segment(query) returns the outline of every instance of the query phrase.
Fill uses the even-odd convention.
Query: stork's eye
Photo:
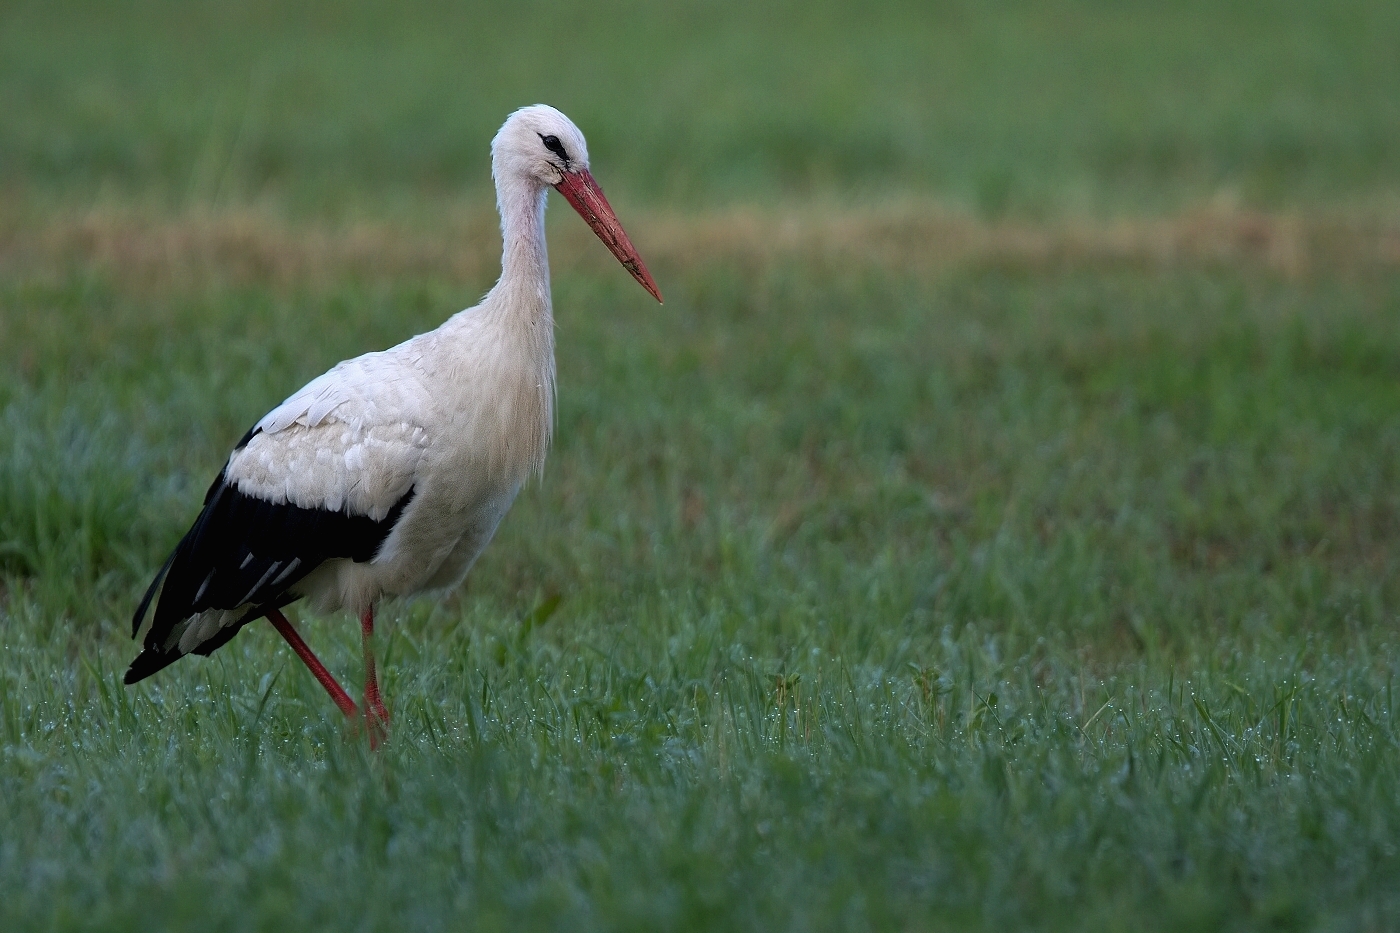
[[[557,136],[539,134],[542,141],[545,147],[568,163],[571,160]]]

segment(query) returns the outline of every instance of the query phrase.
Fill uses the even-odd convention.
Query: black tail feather
[[[162,567],[155,576],[143,597],[133,617],[132,630],[132,639],[136,638],[145,616],[162,581],[168,572],[180,549],[178,545],[171,553]]]
[[[227,643],[244,625],[298,598],[292,590],[326,560],[347,558],[357,562],[372,561],[416,494],[411,486],[380,520],[342,509],[328,510],[271,501],[242,492],[221,473],[208,490],[201,513],[150,584],[133,617],[133,637],[137,636],[149,611],[153,617],[141,650],[124,677],[129,685],[159,671],[187,653],[206,655]],[[251,606],[238,621],[209,633],[204,641],[181,650],[172,634],[195,616],[213,610],[233,610]]]
[[[146,678],[170,665],[183,656],[180,651],[160,652],[147,649],[141,652],[133,661],[124,675],[124,684],[130,685]]]

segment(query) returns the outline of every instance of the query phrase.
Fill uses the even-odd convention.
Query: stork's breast
[[[454,585],[459,582],[487,544],[519,491],[520,484],[487,487],[469,483],[472,492],[438,478],[438,482],[428,479],[376,560],[385,572],[385,591],[399,595]]]

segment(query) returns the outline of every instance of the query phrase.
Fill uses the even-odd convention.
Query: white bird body
[[[439,328],[393,348],[346,361],[308,385],[264,417],[248,444],[230,456],[225,475],[241,492],[269,501],[320,509],[345,510],[379,520],[412,488],[415,495],[371,562],[329,559],[296,587],[320,611],[347,609],[358,615],[383,595],[400,596],[459,584],[531,473],[541,472],[551,435],[554,387],[553,326],[547,301],[526,321],[492,321],[490,296],[483,304],[455,316]]]
[[[137,627],[162,577],[167,577],[145,650],[126,675],[132,683],[187,653],[213,651],[249,621],[290,602],[305,597],[320,611],[347,609],[367,619],[378,599],[455,586],[466,576],[531,473],[541,473],[552,434],[555,387],[554,332],[543,218],[549,186],[558,187],[646,288],[659,295],[587,170],[587,149],[577,128],[553,108],[537,106],[513,113],[492,144],[504,244],[502,277],[479,304],[390,349],[346,360],[312,381],[262,418],[230,455],[199,519],[154,582],[134,620]]]

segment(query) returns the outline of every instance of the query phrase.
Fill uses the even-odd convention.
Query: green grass
[[[1400,574],[1400,267],[1393,4],[886,8],[872,18],[836,7],[532,8],[526,39],[501,14],[418,5],[392,17],[368,7],[4,7],[0,26],[0,791],[0,929],[1383,930],[1400,914],[1400,753],[1393,703]],[[122,687],[132,609],[234,440],[271,405],[339,359],[401,340],[475,300],[496,274],[484,145],[506,110],[538,98],[560,104],[590,134],[595,166],[668,298],[658,309],[555,198],[551,221],[561,378],[557,438],[544,480],[524,492],[461,594],[385,605],[378,641],[394,736],[373,756],[268,626],[253,626],[208,660],[188,659],[134,688]],[[354,620],[300,614],[301,628],[335,672],[360,682]]]

